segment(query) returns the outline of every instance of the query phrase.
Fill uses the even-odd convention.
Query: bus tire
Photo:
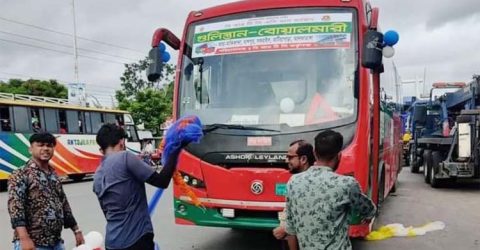
[[[86,175],[87,174],[71,174],[67,176],[69,177],[69,178],[76,182],[80,182],[79,181],[83,180]]]
[[[425,150],[423,154],[424,164],[423,163],[424,173],[424,180],[426,184],[430,183],[430,170],[432,163],[432,151],[430,150]]]
[[[409,166],[411,162],[410,161],[410,156],[408,152],[404,154],[403,155],[404,161],[404,165],[407,166]]]
[[[383,203],[385,199],[385,175],[384,166],[382,166],[381,174],[379,179],[378,186],[378,202],[377,207],[380,207]]]
[[[435,176],[439,171],[440,165],[440,164],[442,161],[442,156],[440,152],[436,151],[435,150],[432,154],[432,162],[430,170],[430,176],[429,174],[430,179],[430,183],[431,187],[436,188],[438,188],[442,186],[444,182],[444,179],[440,179]]]
[[[397,182],[396,180],[390,191],[390,193],[396,193],[396,189],[398,188],[396,188]]]
[[[419,171],[418,160],[418,156],[416,154],[416,148],[413,146],[411,146],[410,149],[410,165],[411,163],[410,169],[412,173],[418,173]]]

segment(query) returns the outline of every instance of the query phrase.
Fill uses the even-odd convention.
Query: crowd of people
[[[290,249],[318,250],[323,249],[352,249],[348,236],[349,216],[354,211],[366,220],[373,217],[376,209],[372,201],[362,192],[358,183],[353,177],[340,175],[335,172],[340,162],[343,143],[343,136],[337,132],[327,130],[319,133],[314,139],[314,146],[306,141],[298,140],[290,144],[286,155],[289,171],[293,174],[287,185],[286,206],[278,227],[273,230],[273,235],[278,239],[287,241]],[[145,183],[162,188],[168,187],[173,175],[181,148],[173,152],[160,172],[154,170],[135,155],[125,150],[125,139],[127,135],[123,128],[114,124],[106,124],[101,127],[96,136],[96,140],[104,157],[94,176],[93,189],[107,222],[106,229],[105,246],[107,250],[151,250],[155,249],[153,227],[148,211]],[[51,133],[41,132],[31,135],[30,140],[31,158],[24,167],[14,172],[8,181],[8,208],[14,233],[13,240],[13,250],[59,250],[64,249],[61,233],[63,228],[71,229],[76,241],[77,247],[85,242],[83,234],[74,217],[61,183],[49,161],[53,157],[56,140]]]

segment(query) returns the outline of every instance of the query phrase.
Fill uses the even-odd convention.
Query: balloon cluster
[[[162,62],[164,62],[165,63],[169,61],[171,57],[169,53],[166,51],[166,47],[164,43],[160,43],[159,46],[159,52],[161,55]]]
[[[104,241],[103,237],[101,233],[95,231],[91,231],[84,236],[85,244],[80,245],[72,249],[73,250],[102,250],[103,243]]]
[[[384,57],[389,58],[393,57],[395,53],[393,46],[394,45],[398,42],[399,38],[399,34],[395,31],[391,30],[385,33],[383,39],[384,41],[383,46],[382,53]]]

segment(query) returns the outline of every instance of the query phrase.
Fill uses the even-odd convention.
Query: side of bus
[[[28,140],[31,134],[40,131],[48,131],[56,136],[57,142],[54,155],[50,162],[59,176],[68,177],[74,180],[81,180],[88,174],[94,173],[102,158],[94,136],[103,123],[115,123],[124,127],[129,136],[127,144],[127,149],[137,154],[141,151],[137,133],[132,117],[127,112],[116,110],[106,110],[65,105],[48,105],[7,102],[0,101],[0,190],[5,189],[8,178],[13,171],[22,167],[30,157]]]

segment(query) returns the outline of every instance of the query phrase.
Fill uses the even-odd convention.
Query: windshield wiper
[[[211,132],[217,129],[225,129],[244,130],[264,131],[279,132],[281,131],[277,130],[269,129],[264,128],[254,127],[240,125],[228,124],[224,124],[216,123],[214,124],[205,125],[203,130],[204,134]]]

